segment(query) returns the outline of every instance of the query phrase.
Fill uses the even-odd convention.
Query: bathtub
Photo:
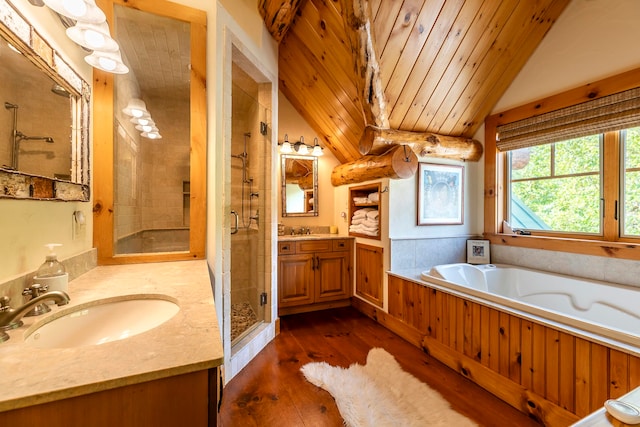
[[[475,265],[458,263],[436,266],[421,274],[421,280],[447,286],[460,294],[471,295],[474,299],[487,301],[516,310],[516,314],[534,315],[536,319],[542,318],[555,327],[567,327],[573,331],[604,343],[640,353],[640,288],[604,282],[600,282],[508,265]]]

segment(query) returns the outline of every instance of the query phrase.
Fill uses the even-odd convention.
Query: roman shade
[[[501,151],[505,151],[562,141],[585,136],[620,130],[640,125],[640,87],[632,89],[543,114],[503,125],[497,126],[497,148]]]

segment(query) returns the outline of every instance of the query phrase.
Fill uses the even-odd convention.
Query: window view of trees
[[[602,193],[601,150],[601,135],[594,135],[561,142],[510,151],[510,223],[515,228],[536,229],[580,233],[601,233],[601,203]],[[640,166],[634,176],[630,186],[639,189],[634,199],[636,208],[640,206]],[[635,158],[640,159],[640,145]],[[639,166],[640,162],[634,164]]]
[[[624,150],[624,172],[623,206],[624,210],[623,219],[623,234],[629,236],[636,236],[640,235],[640,128],[636,127],[623,132]]]

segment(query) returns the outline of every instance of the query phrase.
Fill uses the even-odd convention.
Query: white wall
[[[43,245],[47,243],[61,243],[63,246],[57,250],[59,258],[63,259],[84,252],[92,247],[92,203],[84,202],[62,202],[0,199],[0,282],[36,269],[43,261],[48,251]],[[61,56],[72,65],[89,84],[92,80],[91,67],[83,61],[83,57],[88,54],[67,38],[60,22],[46,7],[39,8],[31,5],[26,1],[13,1],[14,5],[26,19],[30,21]],[[75,210],[83,211],[87,223],[74,238],[72,226],[72,215]]]
[[[302,226],[306,227],[338,225],[340,234],[347,234],[347,226],[342,226],[335,220],[334,188],[331,182],[331,174],[333,170],[339,163],[328,148],[324,147],[324,155],[318,158],[318,171],[319,215],[315,217],[282,217],[281,197],[279,191],[281,183],[281,168],[278,154],[278,165],[276,170],[278,175],[278,214],[277,221],[287,226]],[[298,141],[301,135],[308,145],[312,145],[315,137],[322,141],[317,134],[280,91],[279,94],[279,107],[278,114],[279,118],[278,141],[282,142],[286,133],[290,141]]]

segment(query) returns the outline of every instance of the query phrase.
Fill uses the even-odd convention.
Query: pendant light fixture
[[[111,36],[107,21],[97,24],[86,23],[78,21],[75,26],[68,28],[66,31],[67,36],[76,43],[88,49],[106,52],[114,52],[119,50],[118,44]]]
[[[113,52],[95,51],[84,58],[87,63],[94,67],[104,71],[116,74],[126,74],[129,70],[127,66],[123,63],[120,52],[120,50]]]
[[[106,17],[103,11],[96,5],[94,0],[44,0],[44,4],[56,12],[71,19],[82,22],[97,24],[105,21]]]

